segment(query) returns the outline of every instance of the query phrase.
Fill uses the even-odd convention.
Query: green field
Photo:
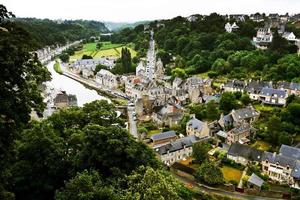
[[[80,59],[81,59],[84,54],[90,56],[94,57],[92,58],[111,57],[121,57],[121,51],[122,47],[125,47],[125,45],[121,44],[113,44],[110,42],[102,42],[103,45],[99,51],[96,47],[97,43],[90,43],[84,44],[83,49],[79,51],[75,52],[75,54],[74,55],[70,57],[70,61],[74,61]],[[132,58],[136,56],[136,54],[138,53],[128,46],[126,46],[130,50]]]

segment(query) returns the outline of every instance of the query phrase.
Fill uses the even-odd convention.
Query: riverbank
[[[60,63],[57,61],[55,61],[55,63],[53,67],[56,72],[62,75],[63,73],[63,71],[62,71]]]
[[[80,83],[86,87],[87,88],[92,89],[98,92],[98,94],[99,94],[108,98],[115,104],[118,105],[126,105],[128,104],[128,100],[119,97],[110,92],[103,90],[105,89],[98,88],[100,87],[90,81],[85,79],[73,74],[73,73],[66,71],[65,69],[62,74],[63,75],[76,81]]]

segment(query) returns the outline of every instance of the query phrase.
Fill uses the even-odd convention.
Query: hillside
[[[143,24],[147,24],[150,22],[148,21],[141,21],[132,23],[124,22],[104,22],[105,26],[111,31],[118,31],[125,28],[133,28],[139,25]]]
[[[101,22],[94,21],[80,20],[70,21],[72,20],[59,21],[55,21],[47,19],[25,18],[18,18],[13,20],[21,27],[27,31],[31,34],[34,46],[36,48],[45,47],[43,46],[58,44],[63,44],[69,41],[74,41],[80,39],[86,38],[99,35],[100,33],[104,33],[109,31],[105,25]]]

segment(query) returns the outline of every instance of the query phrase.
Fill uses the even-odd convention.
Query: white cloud
[[[8,9],[20,17],[31,17],[57,19],[87,19],[115,21],[136,21],[148,19],[158,19],[175,17],[179,15],[186,16],[197,13],[202,14],[208,14],[212,12],[216,12],[224,14],[239,13],[246,13],[246,14],[258,12],[273,13],[287,13],[285,12],[293,13],[300,12],[300,0],[0,0]]]

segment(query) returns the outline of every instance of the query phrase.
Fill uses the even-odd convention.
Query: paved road
[[[186,185],[187,184],[192,185],[194,190],[197,192],[199,192],[209,194],[213,194],[223,196],[227,196],[231,198],[243,200],[274,200],[279,198],[271,198],[258,196],[254,196],[236,192],[232,192],[219,189],[215,188],[213,188],[198,184],[186,178],[173,174],[179,181]]]
[[[133,106],[129,106],[127,107],[128,117],[129,125],[129,129],[130,135],[131,133],[133,137],[137,139],[138,139],[137,123],[134,119],[133,113],[135,112],[135,107]]]
[[[155,71],[155,64],[156,60],[155,51],[155,42],[153,38],[154,33],[152,30],[150,33],[150,37],[149,48],[147,54],[147,61],[146,70],[148,74],[148,78],[151,80],[153,79]]]

